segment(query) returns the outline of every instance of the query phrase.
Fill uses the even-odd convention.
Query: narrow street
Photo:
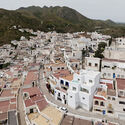
[[[92,120],[96,120],[94,119],[99,120],[104,119],[115,123],[119,123],[121,125],[125,125],[124,123],[125,121],[114,118],[109,117],[105,115],[105,116],[93,113],[94,112],[90,112],[83,110],[76,110],[71,108],[67,105],[62,104],[60,101],[54,100],[56,99],[52,96],[51,95],[48,91],[46,87],[46,84],[43,78],[42,73],[41,71],[40,78],[40,88],[43,94],[46,96],[47,100],[56,105],[66,107],[67,108],[69,113],[85,117],[87,119]]]
[[[19,112],[19,125],[26,125],[25,119],[25,115],[24,108],[23,101],[21,93],[21,89],[20,87],[19,94],[17,100],[17,108]]]

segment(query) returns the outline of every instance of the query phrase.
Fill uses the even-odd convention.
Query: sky
[[[116,22],[125,22],[125,0],[0,0],[0,8],[9,9],[9,10],[13,10],[17,9],[21,7],[26,7],[31,6],[33,5],[42,7],[45,6],[66,6],[74,9],[81,13],[83,15],[89,17],[87,18],[95,19],[99,19],[103,20],[110,19]]]

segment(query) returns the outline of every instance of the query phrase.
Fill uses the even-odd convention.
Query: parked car
[[[68,112],[67,108],[63,107],[59,107],[59,109],[65,113],[67,113]]]

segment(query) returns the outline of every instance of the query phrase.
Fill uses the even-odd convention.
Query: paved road
[[[22,95],[21,90],[21,89],[20,87],[19,94],[17,100],[17,105],[19,113],[19,125],[26,125],[25,119],[25,115],[24,108]]]
[[[46,96],[47,100],[48,100],[52,103],[56,105],[66,107],[71,114],[73,114],[85,117],[87,119],[93,120],[97,119],[101,119],[99,120],[104,119],[112,122],[119,123],[121,125],[125,125],[125,121],[120,120],[116,118],[112,118],[107,116],[100,115],[95,113],[83,110],[75,110],[71,108],[67,105],[62,104],[60,101],[56,100],[55,99],[53,96],[51,96],[47,89],[45,84],[45,80],[44,80],[42,75],[42,71],[39,72],[41,72],[40,75],[40,88],[43,94]]]

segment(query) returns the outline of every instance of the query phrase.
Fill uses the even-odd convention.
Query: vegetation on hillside
[[[108,34],[112,36],[112,37],[123,36],[125,33],[125,26],[123,25],[117,24],[114,22],[110,20],[105,21],[97,20],[93,20],[86,17],[82,15],[73,9],[66,7],[57,7],[59,6],[53,7],[47,7],[39,8],[41,7],[30,6],[32,7],[25,8],[21,8],[17,10],[13,11],[3,10],[5,9],[0,9],[0,45],[7,43],[11,43],[9,42],[14,39],[19,40],[21,36],[24,36],[28,38],[31,34],[24,32],[24,33],[17,30],[12,29],[11,27],[14,26],[19,26],[22,28],[27,28],[35,30],[33,31],[39,30],[47,32],[50,31],[55,31],[65,33],[63,32],[68,32],[87,31],[94,31],[96,30],[104,34]]]

